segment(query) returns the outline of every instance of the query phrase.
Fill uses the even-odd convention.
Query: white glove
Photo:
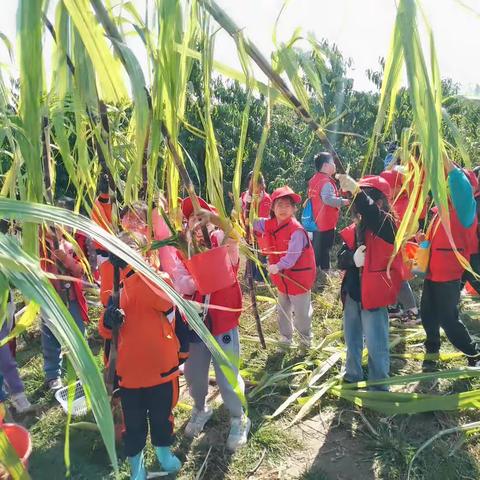
[[[353,178],[346,174],[337,174],[336,177],[339,181],[341,190],[345,191],[346,192],[356,193],[359,188],[358,184]]]
[[[277,264],[268,264],[268,272],[273,275],[278,274],[280,270]]]
[[[365,263],[365,256],[366,246],[364,245],[360,245],[356,250],[353,256],[353,260],[357,268],[363,267]]]

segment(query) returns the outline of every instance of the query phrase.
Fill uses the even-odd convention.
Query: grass
[[[476,411],[428,413],[410,416],[400,415],[388,417],[366,409],[361,411],[349,403],[326,394],[311,412],[296,426],[286,427],[305,401],[304,397],[272,422],[265,419],[297,388],[303,377],[299,374],[266,388],[250,402],[252,433],[247,447],[231,456],[224,447],[229,426],[227,414],[215,389],[208,394],[216,405],[215,412],[204,435],[192,442],[183,437],[182,432],[191,410],[188,394],[184,393],[175,413],[178,436],[175,450],[184,463],[178,479],[228,480],[294,478],[305,480],[363,479],[405,479],[408,466],[418,448],[438,431],[479,419]],[[44,391],[38,328],[26,333],[25,343],[18,356],[28,395],[39,407],[39,414],[20,419],[32,432],[34,448],[30,463],[32,478],[40,480],[65,479],[63,456],[65,416],[51,394]],[[439,479],[446,480],[480,478],[480,444],[478,437],[455,434],[437,440],[420,454],[413,466],[411,479]],[[247,311],[242,318],[242,368],[246,378],[254,383],[270,377],[279,370],[302,360],[296,351],[279,352],[274,344],[269,344],[267,351],[261,350],[255,339],[254,319]],[[71,476],[75,479],[112,479],[106,453],[97,432],[75,427],[71,432]],[[314,319],[315,343],[341,328],[341,308],[337,294],[339,279],[335,280],[322,294],[314,296]],[[433,384],[404,386],[408,390],[441,392],[462,391],[476,385],[479,380],[456,382],[443,380]],[[420,372],[422,362],[395,358],[392,362],[393,374]],[[473,332],[479,333],[476,301],[467,300],[463,302],[466,320]],[[99,363],[102,357],[101,342],[95,331],[95,322],[98,311],[92,311],[93,322],[88,329],[89,342]],[[422,351],[421,340],[406,345],[400,344],[395,349],[396,353]],[[273,340],[276,336],[275,314],[264,323],[266,337]],[[160,470],[150,447],[146,455],[149,471]],[[128,479],[128,467],[120,449],[121,466],[120,479]],[[314,369],[321,357],[315,351],[310,354],[308,369]],[[461,358],[443,365],[448,368],[465,365],[465,359]],[[441,351],[454,351],[445,341]],[[324,380],[339,372],[335,366]],[[74,421],[93,421],[91,415]],[[263,302],[260,307],[265,311],[271,306]],[[331,348],[342,346],[337,341]],[[257,292],[268,295],[267,289]]]

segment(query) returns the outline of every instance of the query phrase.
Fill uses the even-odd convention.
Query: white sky
[[[387,54],[396,9],[394,0],[291,0],[281,19],[278,32],[279,40],[287,40],[298,26],[305,32],[313,32],[318,39],[325,38],[337,44],[344,55],[352,58],[354,63],[349,75],[355,80],[354,87],[361,90],[373,88],[365,74],[367,68],[379,69],[378,58]],[[480,0],[423,0],[423,6],[434,32],[442,77],[448,77],[463,85],[463,89],[467,91],[480,81],[478,63],[480,52],[480,17],[462,7],[462,3],[480,12]],[[248,37],[255,42],[265,55],[269,55],[272,49],[272,28],[284,0],[217,0],[220,5],[225,8],[239,26],[244,28]],[[1,0],[0,31],[4,33],[13,41],[15,37],[15,17],[18,0]],[[217,36],[215,56],[219,61],[240,69],[233,42],[225,33]],[[0,46],[0,61],[6,61],[7,56]],[[145,0],[134,0],[140,7]]]

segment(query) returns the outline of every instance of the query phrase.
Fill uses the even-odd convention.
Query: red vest
[[[275,284],[281,293],[292,295],[299,295],[308,292],[313,286],[316,276],[316,271],[314,251],[308,236],[302,225],[294,218],[292,218],[287,221],[279,225],[276,219],[270,219],[265,222],[265,235],[268,240],[270,254],[268,254],[269,263],[274,264],[278,263],[288,250],[289,242],[293,233],[299,230],[303,232],[308,242],[307,246],[302,252],[299,258],[293,267],[286,270],[282,270],[278,275],[271,275],[272,282]]]
[[[209,308],[207,316],[207,325],[213,336],[218,336],[234,328],[238,327],[240,315],[241,315],[243,298],[240,286],[237,279],[234,285],[210,294],[210,298],[209,305],[213,307],[223,307],[226,309],[216,308]],[[192,298],[195,302],[205,303],[205,297],[196,291]],[[213,248],[219,245],[216,237],[212,234],[211,239]],[[233,267],[237,275],[239,265]]]
[[[395,201],[392,206],[400,221],[402,220],[404,216],[409,203],[409,198],[407,194],[404,193],[398,197]]]
[[[365,262],[361,275],[361,298],[362,308],[368,310],[385,307],[396,303],[398,295],[404,276],[404,271],[402,258],[400,253],[397,253],[387,273],[387,271],[394,249],[394,245],[386,242],[379,237],[374,235],[369,229],[365,234],[366,255]],[[349,249],[354,251],[356,247],[355,233],[356,225],[352,224],[339,233]]]
[[[430,238],[431,244],[429,270],[426,278],[435,282],[444,282],[458,280],[463,276],[464,269],[457,258],[438,215],[434,215],[430,229],[431,233]],[[471,254],[478,249],[477,245],[478,241],[477,234],[477,216],[471,227],[465,228],[461,223],[458,218],[454,208],[449,208],[451,231],[455,246],[458,252],[469,261]]]
[[[258,211],[256,216],[259,218],[265,218],[270,217],[270,214],[272,203],[270,195],[265,191],[262,197],[258,203]],[[246,205],[245,197],[248,191],[244,191],[241,195],[242,208],[245,213],[247,204]]]
[[[311,200],[312,204],[313,216],[318,229],[320,232],[335,229],[339,218],[339,209],[326,205],[321,198],[321,192],[324,186],[328,183],[332,185],[336,194],[338,194],[338,190],[333,179],[324,173],[318,171],[310,180],[308,184],[308,196]]]

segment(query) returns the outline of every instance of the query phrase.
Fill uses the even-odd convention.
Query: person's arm
[[[265,233],[265,223],[267,219],[268,218],[258,218],[253,220],[253,228],[254,232],[262,234]]]
[[[83,276],[84,271],[82,266],[80,262],[76,259],[72,248],[66,242],[62,241],[58,249],[53,252],[55,258],[63,265],[66,270],[66,273],[72,275],[73,277],[80,278]]]
[[[321,196],[323,203],[331,207],[336,208],[340,208],[344,205],[346,205],[347,200],[337,195],[336,195],[334,187],[331,183],[326,183],[323,187],[321,191]]]
[[[179,259],[175,259],[175,265],[172,272],[173,277],[174,287],[176,291],[183,295],[192,295],[196,292],[196,287],[195,283],[193,279],[184,265]]]
[[[303,230],[297,230],[291,236],[286,254],[281,258],[277,264],[276,264],[279,270],[286,270],[292,268],[297,262],[301,254],[308,244],[308,241],[305,234]]]
[[[354,204],[358,212],[361,214],[364,225],[376,235],[388,243],[393,244],[395,240],[396,230],[394,219],[392,215],[380,209],[378,206],[364,191],[360,190],[354,198]]]
[[[448,185],[449,185],[452,202],[460,222],[465,228],[469,228],[473,224],[476,213],[476,205],[471,184],[465,174],[459,168],[453,167],[448,174]]]

